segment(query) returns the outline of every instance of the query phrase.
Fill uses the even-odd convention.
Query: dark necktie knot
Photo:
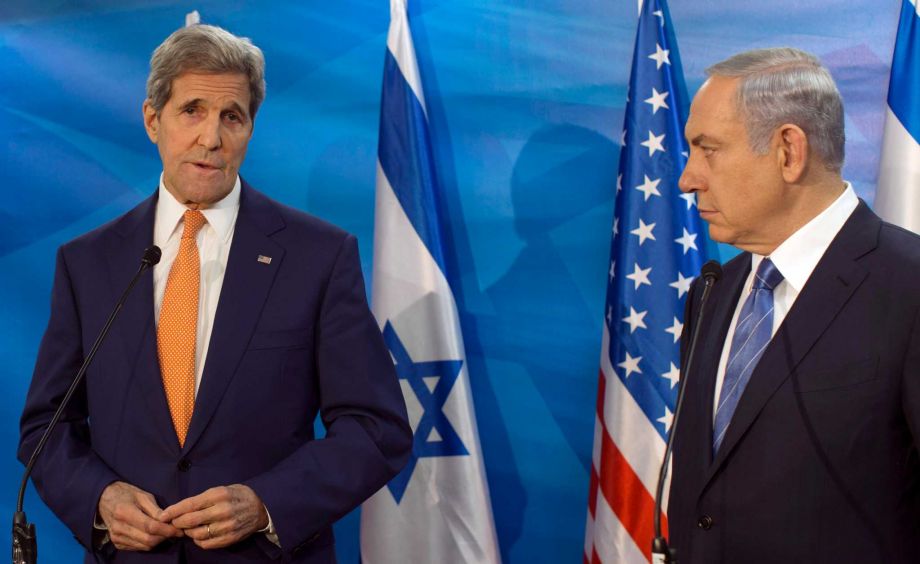
[[[785,278],[782,274],[769,258],[765,258],[761,262],[756,273],[753,288],[760,289],[772,290]]]

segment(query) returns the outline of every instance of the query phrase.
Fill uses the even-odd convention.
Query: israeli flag
[[[920,234],[920,5],[917,0],[903,0],[899,24],[892,62],[886,117],[875,205],[876,212],[886,220]]]
[[[445,274],[444,241],[438,204],[439,192],[433,163],[424,95],[408,23],[406,0],[392,0],[384,73],[378,153],[372,293],[372,307],[394,361],[414,432],[414,446],[407,468],[363,505],[361,517],[361,550],[363,564],[414,563],[496,563],[500,560],[471,393],[456,303]]]

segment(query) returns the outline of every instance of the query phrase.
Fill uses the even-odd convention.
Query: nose
[[[680,190],[685,193],[700,191],[705,189],[704,177],[701,173],[698,160],[703,157],[696,156],[699,152],[691,149],[689,153],[689,157],[682,173],[679,179],[678,184]]]
[[[202,120],[200,127],[198,138],[198,144],[210,151],[221,148],[221,126],[219,114],[209,114],[206,119]]]

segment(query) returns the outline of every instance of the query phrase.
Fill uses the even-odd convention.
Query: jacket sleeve
[[[92,548],[93,525],[99,497],[106,486],[120,478],[94,453],[90,440],[85,383],[80,383],[34,467],[32,479],[41,498],[64,523],[85,548]],[[40,346],[33,376],[20,424],[19,460],[26,465],[84,359],[83,338],[80,320],[65,256],[65,246],[58,250],[51,300],[51,310],[49,322]]]
[[[320,412],[327,431],[325,438],[307,442],[270,470],[245,482],[256,492],[271,513],[282,549],[289,551],[309,541],[314,534],[351,510],[379,489],[401,470],[408,458],[412,443],[412,432],[408,422],[405,405],[392,360],[376,322],[368,307],[355,238],[349,235],[345,238],[332,268],[320,309],[315,349],[320,398]]]

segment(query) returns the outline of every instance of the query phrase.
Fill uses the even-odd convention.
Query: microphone
[[[161,257],[161,249],[154,245],[145,250],[138,270],[119,299],[66,393],[29,460],[24,473],[18,495],[17,506],[13,521],[12,534],[12,564],[37,564],[37,541],[34,524],[28,523],[23,507],[25,490],[34,465],[62,414],[92,361],[98,349],[105,338],[114,320],[122,308],[128,296],[143,272],[157,264]]]
[[[686,390],[686,381],[682,380],[680,384],[676,406],[670,431],[666,444],[666,449],[662,465],[660,469],[656,490],[654,518],[654,528],[655,536],[652,543],[652,564],[677,564],[675,551],[669,548],[667,541],[662,535],[661,526],[662,500],[664,487],[673,446],[673,441],[676,431]],[[683,368],[683,374],[688,376],[692,364],[707,301],[714,285],[722,277],[722,268],[719,262],[715,260],[710,260],[704,264],[701,270],[704,285],[697,316],[692,333],[688,351],[686,364]]]

